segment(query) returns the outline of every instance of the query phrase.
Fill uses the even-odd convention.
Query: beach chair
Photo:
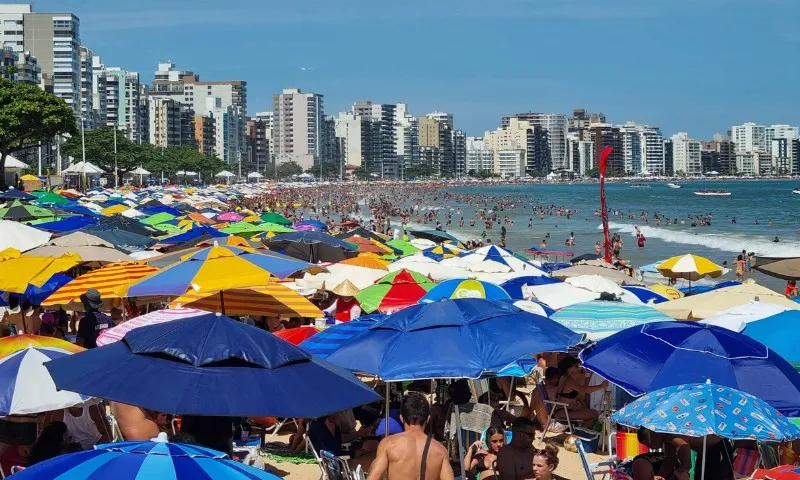
[[[352,480],[352,475],[347,461],[334,455],[330,452],[324,450],[320,452],[321,462],[326,480]]]
[[[467,403],[460,406],[454,406],[446,430],[448,433],[447,437],[450,445],[454,439],[458,448],[451,449],[452,457],[460,457],[458,458],[451,458],[460,465],[462,464],[466,449],[474,442],[481,439],[484,433],[490,426],[494,409],[489,405],[474,403]],[[458,416],[455,415],[457,410]]]
[[[594,463],[589,462],[589,460],[584,448],[582,441],[576,440],[575,444],[579,454],[584,471],[588,480],[596,480],[596,475],[602,475],[602,480],[610,476],[615,463],[611,461],[606,461]],[[598,470],[601,468],[607,468],[607,470]]]
[[[758,442],[758,451],[760,455],[760,459],[762,468],[767,469],[777,468],[780,464],[778,460],[776,452],[774,448],[769,445],[762,442]]]
[[[366,480],[366,476],[361,465],[357,465],[355,470],[353,473],[353,480]]]
[[[548,418],[547,425],[544,426],[543,439],[555,422],[564,423],[567,427],[565,431],[572,434],[574,430],[569,417],[568,404],[561,402],[550,400],[548,396],[546,386],[542,383],[535,385],[534,394],[538,391],[542,398],[548,413]],[[563,409],[564,415],[563,417],[556,415],[558,409]]]

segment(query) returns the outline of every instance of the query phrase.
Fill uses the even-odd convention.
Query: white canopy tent
[[[216,178],[225,178],[227,184],[228,183],[229,183],[231,178],[235,177],[236,175],[230,171],[224,170],[215,175]]]
[[[5,162],[5,182],[8,186],[14,184],[15,179],[15,175],[20,176],[23,169],[29,168],[29,166],[23,162],[12,156],[8,155]]]
[[[264,176],[258,172],[252,172],[247,175],[247,180],[252,180],[256,183],[258,183]]]
[[[99,175],[105,173],[101,168],[87,161],[81,161],[71,165],[62,171],[62,174],[69,175]]]

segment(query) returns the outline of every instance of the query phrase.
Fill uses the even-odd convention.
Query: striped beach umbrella
[[[180,305],[210,311],[224,313],[228,315],[279,315],[289,317],[304,317],[315,318],[324,316],[323,312],[304,297],[293,290],[278,283],[271,283],[266,285],[235,289],[227,289],[220,291],[212,291],[198,292],[191,290],[172,301],[170,305],[174,307]]]
[[[695,281],[706,276],[713,278],[719,277],[723,273],[722,267],[703,257],[688,254],[670,258],[665,261],[656,267],[663,276],[671,278],[680,278]]]
[[[166,442],[166,434],[162,433],[156,441],[142,442],[123,442],[98,445],[92,450],[58,456],[35,465],[15,474],[15,480],[96,480],[112,478],[127,479],[143,478],[181,480],[279,480],[275,475],[232,460],[225,453],[199,446]]]
[[[32,414],[71,407],[86,402],[90,397],[71,392],[57,390],[53,381],[42,363],[85,350],[66,341],[53,338],[33,335],[17,335],[0,339],[0,416]]]
[[[579,333],[585,334],[589,340],[598,340],[604,338],[627,328],[652,322],[672,320],[669,316],[649,306],[609,301],[589,301],[568,306],[557,311],[550,316],[551,319]]]
[[[373,285],[361,290],[356,297],[364,313],[371,313],[377,311],[381,313],[388,314],[417,303],[435,284],[431,279],[421,274],[403,269],[384,276]]]
[[[422,251],[422,254],[427,257],[431,258],[435,260],[440,260],[453,257],[458,255],[462,252],[457,248],[450,245],[440,244],[433,247],[428,248]]]
[[[80,306],[80,296],[90,289],[97,289],[103,299],[119,298],[125,294],[125,287],[142,278],[158,271],[155,267],[136,262],[119,262],[108,264],[103,267],[80,276],[60,288],[48,297],[41,305],[48,306],[60,305],[65,306]]]
[[[376,322],[382,320],[386,315],[374,314],[360,317],[359,319],[335,325],[320,332],[299,344],[300,347],[309,353],[318,358],[324,359],[356,335],[364,331]]]

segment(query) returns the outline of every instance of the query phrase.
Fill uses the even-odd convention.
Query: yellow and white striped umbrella
[[[687,255],[672,257],[656,267],[663,276],[671,278],[680,278],[695,281],[706,276],[713,278],[719,277],[723,272],[722,267],[703,257],[687,254]]]
[[[287,287],[278,283],[271,283],[266,285],[220,291],[209,291],[200,293],[190,290],[170,303],[171,308],[181,305],[185,307],[220,312],[229,315],[281,315],[289,317],[308,317],[313,318],[325,316],[322,311],[304,297]]]

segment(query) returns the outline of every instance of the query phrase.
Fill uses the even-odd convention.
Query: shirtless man
[[[146,441],[156,437],[160,431],[158,420],[158,414],[139,407],[116,402],[110,402],[111,411],[117,422],[123,437],[126,441]]]
[[[430,406],[426,398],[421,393],[411,392],[405,397],[401,409],[401,419],[405,432],[386,437],[379,444],[375,460],[371,465],[368,480],[379,480],[388,471],[388,480],[407,480],[419,478],[423,480],[454,480],[454,474],[450,465],[447,451],[443,445],[429,437],[425,432],[425,427],[430,417]],[[429,442],[424,468],[424,476],[420,478],[423,468],[423,459],[425,446]]]

